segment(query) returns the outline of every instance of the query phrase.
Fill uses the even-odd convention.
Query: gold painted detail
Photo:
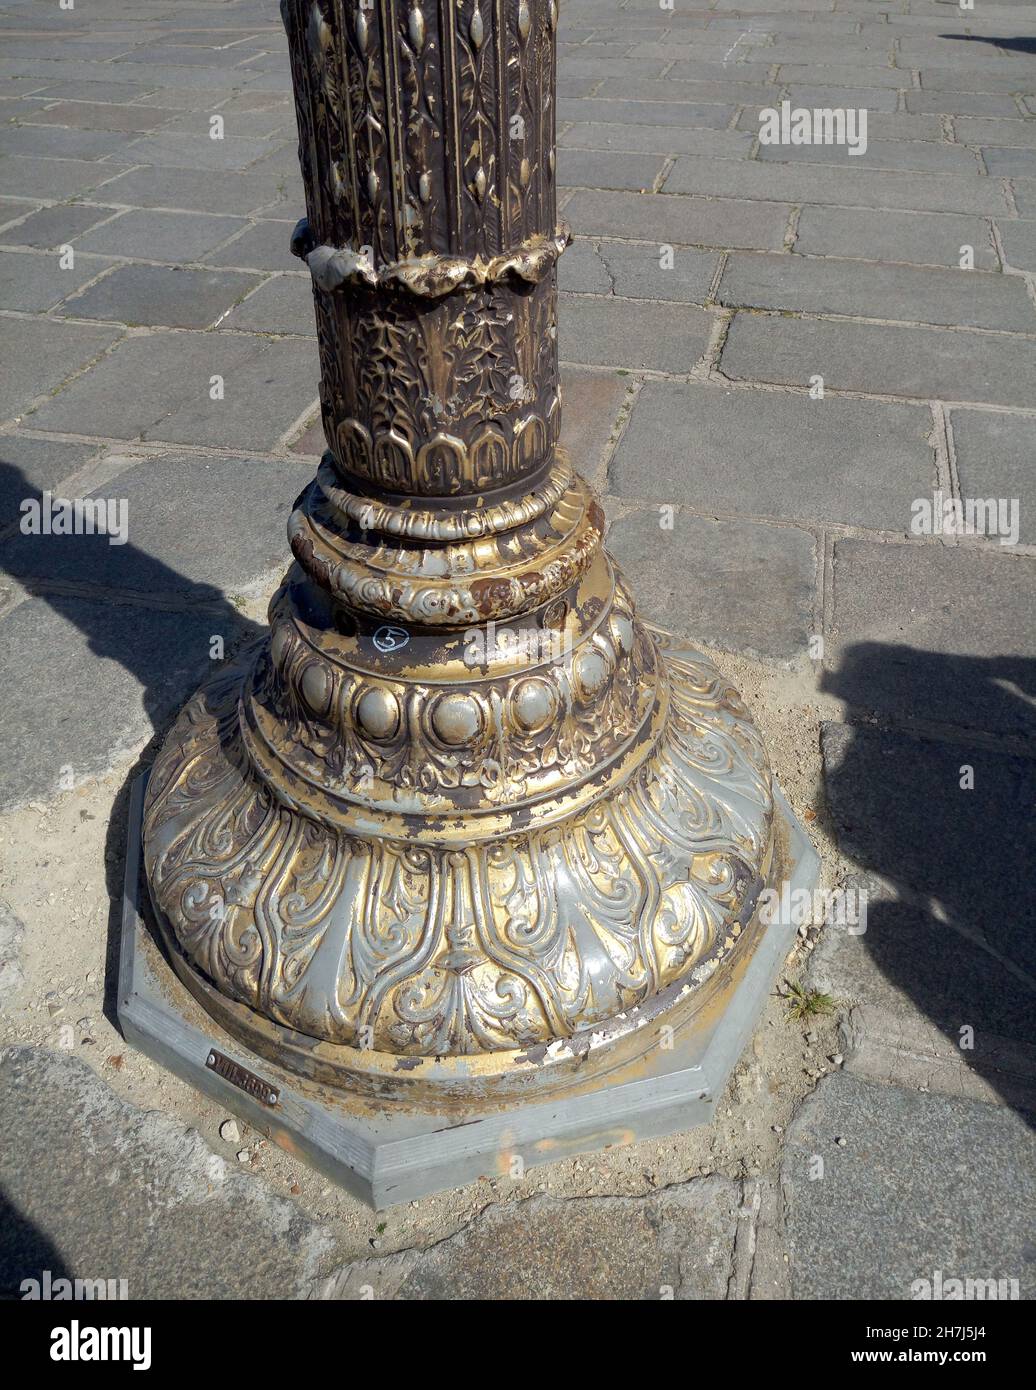
[[[568,632],[532,628],[492,631],[493,650],[486,647],[486,629],[477,627],[444,644],[434,668],[373,671],[370,646],[361,638],[337,638],[330,626],[305,617],[306,597],[289,584],[271,608],[271,660],[261,660],[244,697],[242,731],[251,756],[270,784],[342,829],[379,822],[385,834],[390,818],[405,813],[422,839],[465,842],[474,834],[503,833],[536,802],[540,816],[570,813],[575,803],[599,795],[614,765],[652,735],[651,720],[663,696],[654,645],[634,620],[630,597],[623,588],[569,649]],[[442,818],[464,813],[456,827]],[[596,612],[597,604],[588,596],[584,609]],[[560,798],[558,809],[542,804],[550,798]]]
[[[408,499],[407,506],[390,504],[370,493],[355,493],[341,486],[331,455],[325,455],[317,474],[317,483],[328,503],[343,520],[352,522],[364,529],[412,542],[447,543],[469,542],[523,526],[544,516],[570,489],[575,475],[567,458],[560,450],[545,480],[526,494],[499,503],[471,507],[449,512],[423,507]]]
[[[318,244],[305,251],[309,238],[299,225],[292,239],[292,248],[306,263],[317,287],[329,293],[357,287],[400,289],[420,297],[434,299],[461,289],[501,282],[511,277],[527,284],[538,284],[550,271],[571,241],[571,231],[563,223],[552,237],[535,236],[521,246],[488,260],[431,254],[375,267],[367,252]]]
[[[454,849],[436,849],[413,840],[344,834],[281,804],[252,769],[237,730],[240,671],[222,678],[188,705],[154,768],[145,815],[146,860],[153,897],[191,961],[228,996],[309,1037],[412,1056],[471,1055],[565,1038],[602,1023],[679,980],[696,989],[734,946],[755,905],[772,836],[772,796],[765,754],[738,696],[708,661],[670,657],[671,710],[655,752],[621,788],[562,824]]]
[[[395,492],[441,497],[478,494],[511,485],[548,465],[560,432],[560,386],[557,362],[556,277],[552,274],[538,284],[520,290],[508,284],[477,286],[434,300],[362,289],[349,294],[314,293],[322,371],[321,401],[325,438],[346,478]]]
[[[502,618],[543,605],[568,590],[589,569],[600,547],[604,529],[604,515],[585,482],[576,476],[551,509],[512,531],[433,548],[366,531],[344,532],[336,525],[334,509],[316,482],[307,490],[289,521],[288,535],[295,556],[307,573],[339,602],[360,611],[409,623],[453,627]]]

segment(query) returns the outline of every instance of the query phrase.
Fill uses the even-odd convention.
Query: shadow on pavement
[[[49,1272],[52,1280],[73,1277],[60,1253],[47,1236],[9,1200],[4,1190],[0,1187],[0,1301],[15,1301],[23,1298],[22,1282],[29,1279],[42,1280],[45,1272]]]
[[[948,33],[939,35],[939,37],[957,41],[978,42],[987,44],[1008,51],[1014,51],[1029,54],[1036,54],[1036,37],[1030,36],[1011,38],[970,34]]]
[[[83,633],[94,656],[120,664],[141,684],[143,707],[155,733],[119,790],[112,807],[106,842],[106,876],[110,900],[105,969],[104,1013],[117,1029],[116,1001],[129,792],[136,777],[149,766],[182,704],[219,664],[209,656],[212,634],[224,637],[226,661],[265,630],[244,616],[216,586],[195,583],[131,543],[111,548],[105,535],[60,536],[60,569],[47,574],[44,567],[57,557],[58,546],[26,543],[40,538],[21,536],[17,523],[0,533],[0,569]],[[40,500],[41,494],[14,465],[0,460],[0,496]],[[147,626],[161,615],[176,626],[176,645],[163,660],[162,644],[149,639]],[[70,686],[89,679],[89,673],[70,664],[65,675]],[[122,597],[88,587],[93,585],[114,586]]]
[[[846,701],[848,723],[826,725],[822,732],[828,810],[841,852],[863,870],[859,882],[871,895],[864,934],[835,944],[839,973],[860,984],[866,1001],[902,1013],[905,999],[959,1047],[962,1028],[974,1029],[974,1048],[960,1052],[966,1063],[1013,1105],[1017,1092],[1002,1068],[1013,1047],[1036,1048],[1036,900],[1031,883],[1036,857],[1033,811],[1036,800],[1036,761],[982,735],[961,730],[958,741],[917,731],[891,731],[868,722],[894,702],[897,713],[913,726],[938,723],[944,701],[974,710],[973,728],[1010,730],[1013,748],[1036,732],[1036,662],[1019,657],[974,658],[877,643],[860,643],[845,650],[838,669],[824,674],[820,688]]]

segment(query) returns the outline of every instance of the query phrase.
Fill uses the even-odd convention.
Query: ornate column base
[[[507,838],[432,846],[408,840],[365,838],[314,820],[274,795],[253,761],[248,700],[262,684],[265,647],[211,682],[187,705],[154,766],[145,816],[138,792],[130,842],[119,1013],[127,1037],[144,1051],[377,1207],[508,1170],[516,1155],[527,1165],[707,1123],[795,935],[791,920],[762,920],[758,896],[765,886],[812,887],[819,862],[772,781],[762,745],[736,693],[707,659],[646,631],[645,669],[660,655],[646,739],[619,761],[623,780],[565,815],[543,815]],[[139,902],[140,817],[154,906]],[[153,940],[143,926],[144,913],[157,925]]]
[[[614,1035],[595,1037],[587,1048],[535,1048],[523,1057],[508,1054],[487,1071],[484,1057],[412,1059],[334,1048],[269,1023],[220,995],[155,928],[140,863],[140,835],[145,786],[142,777],[132,792],[118,1003],[119,1021],[130,1043],[377,1210],[477,1180],[516,1172],[516,1158],[526,1167],[708,1124],[796,934],[796,923],[780,915],[763,927],[756,914],[744,925],[739,946],[700,991],[674,987],[618,1024]],[[792,890],[813,888],[819,865],[813,846],[777,790],[775,880],[788,881]],[[323,1081],[359,1064],[368,1094],[344,1091]],[[499,1093],[502,1067],[519,1080],[510,1097]]]

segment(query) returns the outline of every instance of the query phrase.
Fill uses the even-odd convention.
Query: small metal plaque
[[[208,1053],[205,1066],[261,1103],[270,1107],[277,1106],[280,1091],[262,1078],[213,1048]]]

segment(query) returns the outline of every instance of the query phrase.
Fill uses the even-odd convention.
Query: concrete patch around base
[[[564,1092],[535,1104],[466,1113],[399,1104],[375,1106],[353,1097],[310,1092],[290,1073],[256,1057],[222,1031],[186,991],[156,946],[142,916],[140,861],[141,812],[145,782],[142,777],[132,789],[117,1013],[126,1038],[134,1046],[377,1209],[475,1181],[575,1155],[678,1132],[710,1121],[728,1078],[752,1032],[772,983],[795,938],[795,923],[782,918],[767,928],[724,1013],[700,1026],[676,1032],[671,1050],[657,1048],[578,1093]],[[775,794],[789,831],[789,878],[791,889],[813,888],[820,859],[779,791]],[[264,1082],[265,1092],[277,1092],[277,1103],[269,1106],[215,1070],[208,1060],[216,1051]]]

